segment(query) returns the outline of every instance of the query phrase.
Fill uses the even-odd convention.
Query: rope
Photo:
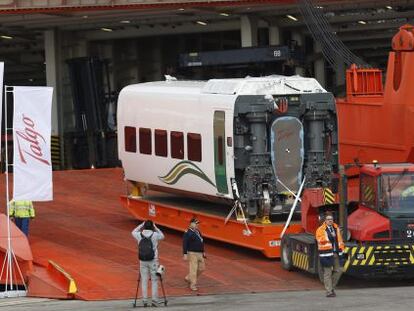
[[[366,62],[352,52],[339,38],[333,30],[325,15],[322,14],[322,10],[315,7],[311,0],[299,0],[299,7],[305,22],[314,40],[320,44],[322,53],[325,59],[336,72],[344,62],[348,66],[355,64],[359,67],[370,67]]]

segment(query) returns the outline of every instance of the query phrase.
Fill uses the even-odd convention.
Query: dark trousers
[[[15,218],[15,223],[18,228],[19,228],[27,237],[29,233],[29,224],[30,218]]]

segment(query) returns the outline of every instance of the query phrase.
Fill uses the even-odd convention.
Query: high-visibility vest
[[[33,206],[32,201],[27,200],[23,200],[17,201],[12,200],[10,203],[9,208],[9,213],[10,217],[21,218],[34,218],[35,216],[35,211]]]
[[[317,229],[316,234],[316,239],[318,244],[319,256],[322,257],[326,257],[333,256],[333,246],[331,242],[328,237],[327,228],[327,227],[326,223],[324,223]],[[338,251],[340,255],[343,253],[345,245],[344,244],[338,225],[334,223],[333,225],[332,225],[335,231],[337,237],[339,250]]]
[[[403,191],[402,190],[401,197],[405,198],[409,196],[414,196],[414,185],[410,186]]]

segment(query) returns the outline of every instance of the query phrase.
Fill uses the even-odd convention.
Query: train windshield
[[[390,214],[399,217],[410,217],[414,216],[414,173],[410,172],[403,172],[399,174],[383,174],[381,177],[380,192],[379,194],[380,210],[386,214]]]

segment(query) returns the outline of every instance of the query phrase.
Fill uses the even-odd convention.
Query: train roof
[[[313,78],[307,78],[299,76],[289,76],[291,77],[276,75],[264,77],[252,77],[228,79],[211,79],[207,81],[172,80],[152,82],[137,84],[126,87],[127,90],[142,92],[149,92],[183,94],[211,94],[234,95],[277,95],[292,94],[315,93],[324,93],[327,91]]]
[[[312,78],[307,78],[299,76],[289,76],[291,77],[276,75],[264,77],[249,77],[237,79],[212,79],[207,82],[202,92],[205,93],[251,95],[265,95],[269,94],[276,95],[310,93],[319,93],[326,92],[316,79]]]

